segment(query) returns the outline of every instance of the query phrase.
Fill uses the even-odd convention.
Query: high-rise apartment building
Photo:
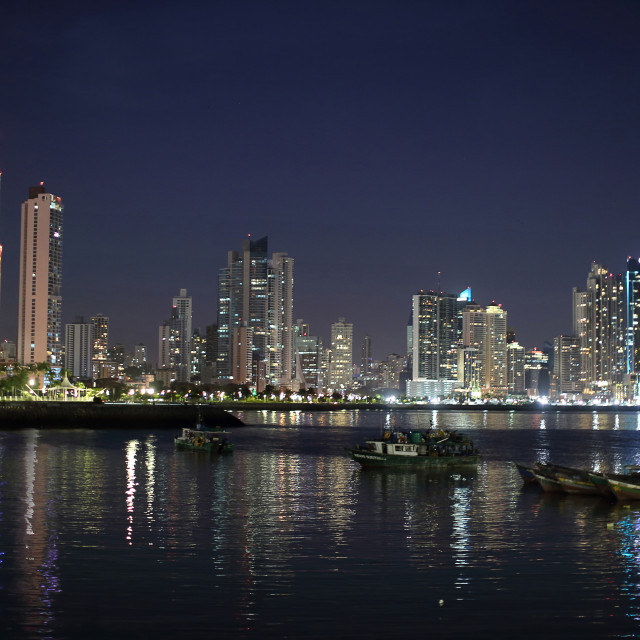
[[[191,380],[191,351],[192,329],[192,297],[187,294],[187,289],[180,289],[179,295],[174,297],[172,307],[173,349],[174,356],[173,361],[173,367],[177,374],[177,380],[183,382],[187,382]]]
[[[109,338],[109,318],[100,314],[91,317],[91,321],[93,328],[93,345],[92,377],[97,378],[102,377],[101,370],[104,364],[108,360]]]
[[[547,396],[549,392],[549,373],[548,369],[549,361],[549,355],[540,349],[531,349],[525,353],[525,388],[528,395],[534,397]]]
[[[385,389],[400,389],[401,376],[406,365],[406,358],[396,354],[389,354],[385,360],[378,363],[377,369],[378,387]]]
[[[268,238],[264,237],[256,241],[246,238],[240,253],[233,251],[228,253],[227,266],[220,270],[218,284],[218,324],[217,373],[220,380],[228,379],[240,384],[250,384],[260,392],[267,385],[291,387],[295,374],[295,358],[293,320],[293,303],[294,259],[282,252],[274,253],[270,261],[268,257]]]
[[[627,261],[626,278],[626,299],[625,303],[626,311],[626,374],[636,374],[640,373],[640,260],[629,257]]]
[[[201,374],[206,362],[206,340],[205,336],[200,336],[200,329],[194,329],[191,339],[191,353],[190,357],[191,363],[191,380],[201,380]]]
[[[361,353],[361,369],[360,374],[365,381],[372,371],[372,367],[373,361],[371,343],[371,336],[365,335],[362,340]]]
[[[352,323],[346,323],[344,318],[339,318],[338,322],[331,324],[331,359],[329,369],[328,389],[332,391],[346,391],[352,388],[353,370],[353,327]]]
[[[191,378],[192,301],[192,297],[187,295],[187,289],[180,289],[179,295],[174,297],[172,302],[171,317],[164,324],[159,327],[159,345],[158,368],[172,370],[171,378],[180,382],[188,382]]]
[[[517,342],[514,341],[507,344],[507,381],[509,394],[514,395],[524,395],[525,391],[525,349]]]
[[[52,365],[62,365],[61,296],[63,208],[61,198],[47,192],[42,183],[37,187],[30,187],[27,201],[22,204],[21,219],[20,267],[17,358],[23,364],[46,362]]]
[[[65,368],[69,370],[71,375],[76,378],[89,378],[93,377],[92,361],[94,340],[94,326],[91,322],[87,323],[80,319],[76,323],[66,324],[65,329],[65,356],[64,358]]]
[[[475,349],[479,366],[474,367],[479,375],[477,379],[481,389],[474,390],[486,395],[505,395],[508,390],[507,365],[507,312],[499,305],[493,304],[484,309],[477,305],[469,305],[462,311],[463,327],[463,342],[465,347]]]
[[[280,386],[291,389],[295,379],[295,335],[293,315],[294,258],[283,252],[275,252],[269,265],[269,302],[267,310],[269,322],[269,334],[267,346],[268,359],[266,369],[266,377],[273,382],[278,381]]]
[[[296,381],[297,389],[294,387],[296,391],[300,389],[308,390],[313,388],[317,393],[322,386],[322,358],[323,352],[322,339],[318,336],[310,335],[309,325],[304,323],[302,319],[298,319],[295,326],[296,364]]]
[[[410,333],[412,338],[411,360],[412,364],[412,379],[407,386],[407,394],[412,397],[450,396],[457,384],[458,378],[458,351],[462,344],[462,329],[461,312],[470,302],[464,291],[460,296],[431,291],[414,295],[412,299],[412,329]]]
[[[581,394],[582,390],[580,371],[581,366],[580,349],[580,342],[579,337],[559,335],[554,340],[554,360],[552,384],[553,395],[557,399],[568,396],[572,399]]]
[[[628,335],[625,329],[625,285],[621,276],[614,275],[601,265],[593,262],[587,278],[586,292],[573,288],[573,303],[574,335],[579,339],[580,361],[580,378],[584,393],[603,395],[607,397],[617,397],[620,392],[627,369]]]
[[[131,362],[132,366],[140,368],[144,370],[147,368],[147,350],[145,345],[141,343],[134,345],[133,356]]]

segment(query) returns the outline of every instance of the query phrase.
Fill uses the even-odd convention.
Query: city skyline
[[[295,313],[328,343],[331,323],[344,316],[354,327],[354,346],[369,334],[375,359],[403,352],[411,296],[421,290],[461,291],[469,285],[478,304],[502,303],[520,342],[530,348],[572,331],[571,288],[583,285],[587,266],[594,261],[622,274],[626,257],[640,255],[639,243],[626,230],[640,200],[634,172],[639,154],[637,118],[640,7],[623,2],[564,2],[456,4],[422,3],[261,3],[169,3],[149,14],[142,6],[121,5],[99,8],[64,2],[55,6],[10,7],[0,26],[4,94],[0,104],[0,243],[3,247],[0,310],[0,337],[17,339],[19,208],[29,187],[42,181],[66,203],[62,324],[101,313],[110,317],[112,342],[154,346],[168,296],[186,287],[194,299],[194,326],[203,330],[216,316],[215,274],[240,238],[270,236],[273,250],[296,256]]]

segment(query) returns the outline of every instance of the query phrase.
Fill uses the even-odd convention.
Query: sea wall
[[[195,426],[200,416],[206,427],[227,427],[242,426],[242,421],[224,409],[205,405],[199,407],[192,405],[112,404],[108,403],[100,404],[89,402],[60,402],[26,401],[24,402],[0,402],[0,430],[26,427],[43,428],[49,427],[80,428],[179,428],[186,426]]]
[[[239,411],[376,411],[470,412],[468,411],[551,413],[563,412],[576,413],[599,413],[640,412],[640,406],[614,405],[589,406],[585,405],[544,405],[533,403],[517,405],[503,404],[472,405],[456,404],[403,404],[328,402],[305,403],[289,402],[262,402],[258,401],[246,402],[219,402],[220,407],[230,410]]]

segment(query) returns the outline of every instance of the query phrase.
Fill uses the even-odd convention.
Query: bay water
[[[0,432],[0,639],[226,638],[564,638],[640,638],[640,504],[623,504],[596,497],[545,494],[523,486],[513,461],[539,461],[619,473],[628,464],[640,464],[640,413],[597,413],[440,412],[402,411],[238,412],[246,426],[228,430],[236,452],[224,457],[175,450],[172,430],[126,429],[25,429]],[[361,470],[345,450],[386,428],[422,429],[431,426],[457,430],[471,437],[482,455],[478,468],[430,471]]]

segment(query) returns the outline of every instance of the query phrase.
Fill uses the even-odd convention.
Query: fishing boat
[[[550,464],[545,466],[555,475],[555,480],[559,482],[562,489],[567,493],[574,494],[595,495],[601,493],[600,489],[596,486],[589,476],[589,472],[584,470]]]
[[[607,475],[607,480],[610,488],[617,499],[621,501],[640,500],[640,478],[622,475],[611,476]]]
[[[456,465],[476,465],[480,456],[470,439],[456,432],[441,429],[437,430],[398,432],[385,431],[380,438],[366,440],[365,444],[347,450],[354,461],[358,462],[364,468],[435,468]]]
[[[588,475],[590,480],[596,488],[599,493],[603,496],[609,498],[615,498],[615,495],[609,484],[609,482],[606,474],[600,472],[590,471],[589,470]]]
[[[535,469],[534,467],[525,465],[520,463],[514,463],[523,481],[524,485],[533,485],[538,484],[537,480],[534,473]]]
[[[550,493],[564,493],[565,491],[560,483],[557,479],[553,470],[550,465],[538,465],[533,471],[535,477],[538,482],[544,491]]]
[[[212,454],[225,454],[232,453],[234,448],[233,443],[228,443],[225,431],[220,429],[212,430],[204,430],[200,424],[197,429],[187,428],[183,428],[181,435],[175,437],[175,444],[177,449],[211,453]]]

